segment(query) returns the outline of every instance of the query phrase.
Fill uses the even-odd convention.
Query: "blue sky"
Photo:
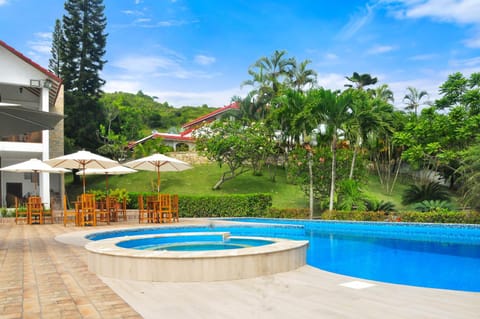
[[[245,96],[248,87],[241,88],[241,83],[249,78],[247,68],[262,56],[270,56],[274,50],[285,50],[299,62],[306,59],[313,61],[310,65],[318,74],[318,85],[332,89],[344,88],[345,78],[354,72],[369,73],[379,79],[379,84],[388,84],[394,92],[397,107],[402,107],[402,99],[408,86],[427,91],[433,99],[438,96],[438,86],[446,80],[448,75],[458,71],[466,75],[480,71],[480,0],[341,0],[337,1],[317,0],[120,0],[105,0],[107,23],[107,61],[102,76],[107,82],[105,92],[121,91],[135,93],[140,90],[174,106],[207,104],[212,107],[226,106],[234,95]],[[51,36],[55,21],[64,14],[63,0],[0,0],[0,39],[46,68],[50,54]]]

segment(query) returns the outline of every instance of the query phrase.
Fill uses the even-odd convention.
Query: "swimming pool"
[[[164,233],[211,231],[226,231],[236,236],[274,237],[309,241],[307,252],[307,264],[328,271],[360,278],[399,284],[434,288],[480,292],[480,227],[471,225],[449,225],[427,224],[337,222],[267,219],[229,219],[233,225],[227,225],[222,222],[217,223],[213,221],[207,226],[148,228],[100,233],[87,237],[93,240],[122,236],[129,236]]]
[[[164,237],[151,237],[139,239],[133,239],[122,241],[116,244],[118,247],[155,251],[197,251],[220,250],[238,249],[252,247],[256,247],[274,243],[273,241],[264,239],[240,237],[231,237],[228,233],[214,234],[197,235],[191,235]]]

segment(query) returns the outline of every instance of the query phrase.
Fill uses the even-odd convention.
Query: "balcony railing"
[[[4,137],[1,138],[1,141],[8,142],[14,142],[35,143],[42,143],[42,131],[36,131],[38,132],[33,132],[19,135],[15,135]]]

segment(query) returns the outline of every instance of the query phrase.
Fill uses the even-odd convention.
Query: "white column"
[[[46,204],[46,208],[49,208],[50,204],[50,182],[49,173],[40,173],[40,195],[42,199],[42,202]],[[49,159],[49,130],[42,130],[42,160],[46,160]],[[41,91],[41,95],[40,108],[42,111],[49,112],[49,89],[42,87]]]

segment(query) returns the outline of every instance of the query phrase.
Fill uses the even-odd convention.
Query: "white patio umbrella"
[[[82,170],[84,173],[82,174],[83,178],[83,192],[85,195],[85,168],[91,168],[104,169],[114,167],[120,165],[117,161],[111,159],[106,157],[89,152],[89,151],[82,150],[75,153],[70,154],[51,159],[43,161],[53,167],[60,167],[65,168]]]
[[[33,158],[33,159],[1,168],[0,171],[5,171],[23,173],[29,172],[34,174],[34,180],[35,194],[37,194],[37,182],[38,184],[37,174],[41,172],[52,173],[60,173],[71,172],[68,170],[60,167],[54,168],[38,159]]]
[[[78,175],[105,175],[106,179],[106,192],[108,197],[108,176],[111,175],[120,175],[133,173],[138,171],[133,169],[120,165],[117,166],[105,169],[87,168],[85,170],[81,170],[76,173]]]
[[[124,164],[126,166],[138,170],[157,171],[157,192],[160,193],[160,171],[181,171],[193,168],[190,164],[182,161],[162,154],[157,153],[152,155],[131,161]]]
[[[42,111],[25,107],[18,104],[2,103],[0,101],[0,136],[7,136],[26,133],[36,131],[53,129],[58,122],[63,119],[62,115],[55,113]]]

